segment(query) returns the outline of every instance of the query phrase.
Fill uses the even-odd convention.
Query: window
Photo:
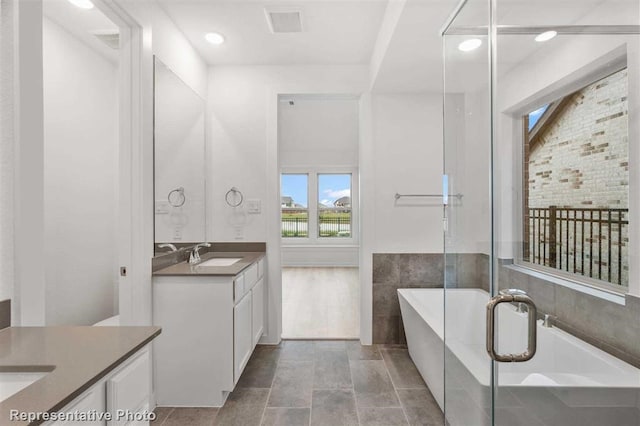
[[[352,220],[351,197],[351,174],[318,174],[318,236],[322,238],[331,237],[336,237],[340,238],[351,237]]]
[[[524,115],[523,202],[523,241],[522,260],[533,266],[555,271],[579,280],[627,288],[629,265],[628,257],[629,184],[627,70],[623,69],[592,83],[575,92]]]
[[[352,244],[356,242],[357,216],[357,174],[355,169],[335,168],[291,168],[281,174],[281,237],[293,244],[299,243],[308,244]]]
[[[281,174],[281,212],[282,234],[282,238],[303,237],[308,237],[308,221],[309,217],[308,204],[308,174]]]

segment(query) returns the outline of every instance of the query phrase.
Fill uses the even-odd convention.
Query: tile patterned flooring
[[[406,347],[398,345],[383,345],[363,346],[357,341],[305,341],[285,340],[278,346],[258,346],[234,390],[222,408],[157,408],[155,426],[223,426],[280,425],[285,426],[308,425],[361,425],[374,426],[413,425],[440,426],[444,424],[443,414],[422,379],[410,358]]]

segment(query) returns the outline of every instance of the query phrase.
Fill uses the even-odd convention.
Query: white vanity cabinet
[[[152,392],[151,359],[150,348],[146,346],[126,360],[119,366],[66,406],[59,411],[63,413],[102,413],[107,412],[111,414],[111,420],[102,419],[93,421],[64,421],[60,420],[45,423],[49,426],[95,426],[99,425],[116,426],[136,426],[149,425],[150,400]]]
[[[264,258],[247,267],[236,276],[228,276],[197,274],[187,275],[159,275],[153,277],[153,322],[163,328],[162,336],[154,341],[154,373],[157,406],[219,407],[223,405],[228,393],[233,390],[264,331],[264,311],[265,297]]]

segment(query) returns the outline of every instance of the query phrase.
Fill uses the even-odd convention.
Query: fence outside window
[[[526,261],[623,286],[628,286],[628,209],[602,208],[573,208],[550,206],[546,208],[529,208],[525,221],[524,250],[523,257]]]
[[[318,217],[318,237],[332,237],[343,238],[352,236],[351,227],[352,221],[351,208],[337,208],[333,209],[320,209]],[[307,238],[309,235],[309,228],[308,211],[305,209],[282,208],[281,229],[281,234],[283,238]]]

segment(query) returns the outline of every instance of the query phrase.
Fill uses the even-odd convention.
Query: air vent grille
[[[119,32],[116,30],[108,30],[104,31],[96,31],[92,34],[99,40],[105,44],[109,47],[115,50],[119,50]]]
[[[303,28],[302,23],[302,15],[301,11],[295,10],[265,10],[269,26],[272,33],[295,33],[302,32]]]

